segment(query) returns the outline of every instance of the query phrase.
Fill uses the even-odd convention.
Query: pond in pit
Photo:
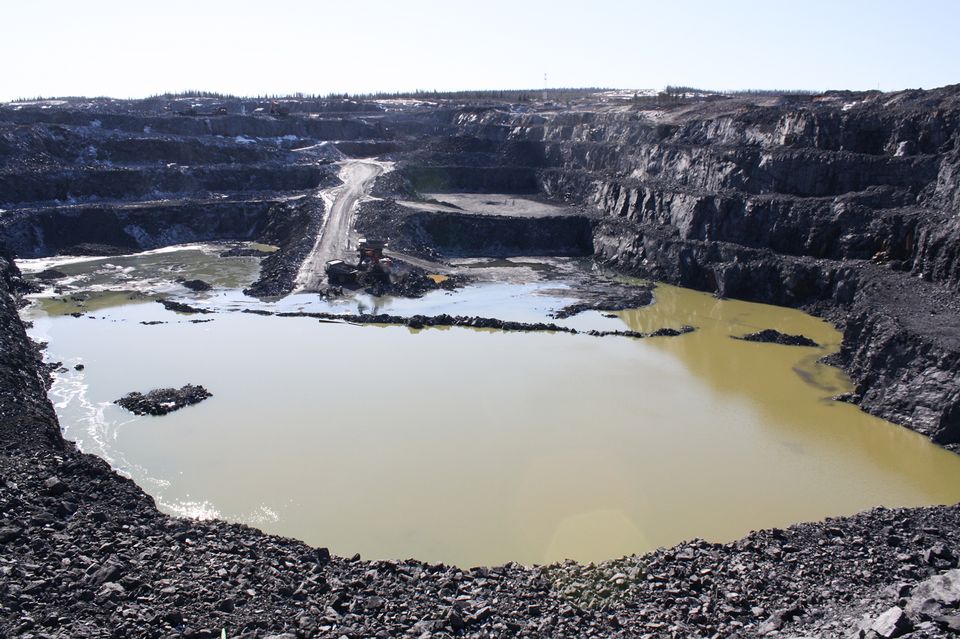
[[[829,398],[850,388],[843,373],[816,361],[838,347],[840,336],[830,325],[794,310],[735,301],[660,285],[653,306],[606,316],[592,311],[565,321],[579,328],[650,330],[691,324],[699,330],[683,336],[642,339],[542,333],[512,333],[456,328],[415,331],[400,326],[359,326],[300,318],[263,317],[234,311],[250,308],[480,315],[535,322],[568,302],[557,283],[481,284],[412,301],[362,297],[334,303],[296,294],[272,305],[246,297],[238,290],[257,275],[255,258],[217,258],[218,247],[193,245],[122,258],[23,262],[26,273],[53,267],[68,274],[62,293],[47,292],[24,312],[34,338],[49,342],[48,359],[65,363],[51,391],[65,435],[134,479],[168,512],[190,516],[218,516],[367,558],[415,558],[467,566],[507,562],[540,563],[569,558],[587,561],[646,551],[693,537],[730,541],[753,529],[851,513],[877,505],[904,506],[960,501],[960,459],[916,434]],[[161,418],[133,416],[111,403],[128,391],[203,383],[214,398]],[[807,335],[823,345],[822,349],[751,343],[730,338],[764,328]],[[203,317],[177,315],[150,301],[159,294],[220,311]],[[192,294],[174,280],[201,276],[217,286],[210,292]]]

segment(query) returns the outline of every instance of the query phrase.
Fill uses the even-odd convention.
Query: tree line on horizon
[[[208,99],[231,100],[310,100],[314,101],[412,99],[426,100],[431,99],[491,100],[523,103],[541,99],[556,101],[568,100],[588,94],[612,90],[601,87],[560,87],[543,89],[497,89],[444,91],[419,89],[411,91],[375,92],[364,93],[332,92],[326,94],[297,92],[288,94],[265,94],[253,96],[240,96],[233,94],[202,90],[188,90],[150,95],[142,100]],[[688,95],[715,95],[737,97],[791,96],[806,96],[819,95],[820,91],[805,89],[744,89],[720,91],[681,85],[667,85],[657,97],[675,100],[685,99]],[[12,103],[54,100],[112,99],[106,96],[87,97],[83,96],[17,97]]]

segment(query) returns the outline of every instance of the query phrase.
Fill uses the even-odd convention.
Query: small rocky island
[[[124,408],[137,415],[149,415],[160,416],[200,402],[212,396],[210,392],[202,386],[188,384],[178,389],[172,388],[154,389],[145,394],[138,392],[132,392],[114,402]]]
[[[764,329],[764,330],[741,336],[735,336],[734,339],[738,339],[744,341],[767,343],[774,343],[783,345],[813,347],[819,347],[819,344],[806,336],[786,334],[773,329]]]

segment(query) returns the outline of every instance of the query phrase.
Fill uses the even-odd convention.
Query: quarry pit
[[[957,304],[960,188],[960,88],[926,91],[636,101],[586,91],[565,102],[289,100],[284,114],[265,115],[255,100],[169,97],[135,101],[75,100],[0,105],[0,240],[4,242],[0,494],[2,628],[15,636],[95,636],[102,627],[130,636],[265,636],[286,631],[297,636],[596,636],[845,633],[874,618],[956,563],[960,548],[960,309]],[[128,392],[197,383],[213,396],[162,417],[131,415],[112,402]],[[935,615],[909,612],[928,637],[950,631],[948,605]],[[385,242],[383,268],[363,269],[362,239]],[[327,263],[356,260],[358,275],[346,284],[329,281]],[[770,332],[780,344],[730,339]]]

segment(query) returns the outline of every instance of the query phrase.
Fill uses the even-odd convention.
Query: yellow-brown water
[[[329,547],[336,553],[381,557],[413,557],[459,564],[542,563],[569,557],[585,561],[638,553],[693,537],[730,541],[753,529],[856,512],[869,507],[951,503],[960,500],[960,459],[917,435],[828,398],[850,388],[840,371],[815,362],[838,344],[840,335],[825,322],[792,310],[713,298],[703,294],[661,285],[653,307],[618,313],[618,318],[586,317],[599,327],[643,330],[690,324],[699,329],[689,335],[641,340],[546,334],[521,334],[459,329],[412,331],[402,327],[355,326],[233,313],[214,314],[214,322],[194,325],[154,304],[116,306],[93,321],[48,316],[34,308],[35,335],[50,342],[51,358],[86,364],[85,371],[62,374],[52,392],[66,434],[132,476],[171,513],[215,515]],[[214,398],[163,418],[132,417],[110,402],[128,391],[202,382]],[[506,286],[469,289],[403,304],[433,312],[478,298],[523,304],[536,299],[527,289]],[[763,328],[803,334],[827,346],[821,349],[750,343],[729,338]],[[143,327],[151,319],[170,323]]]

